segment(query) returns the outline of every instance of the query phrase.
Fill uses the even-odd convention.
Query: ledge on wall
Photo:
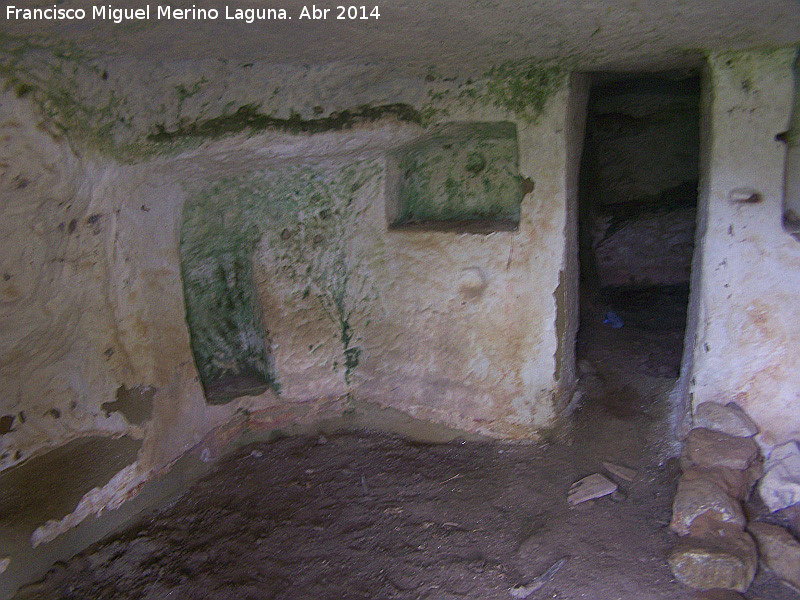
[[[512,219],[462,219],[458,220],[432,220],[416,222],[406,222],[394,223],[389,226],[390,231],[427,232],[443,232],[477,234],[487,234],[495,232],[515,232],[519,230],[519,221]]]

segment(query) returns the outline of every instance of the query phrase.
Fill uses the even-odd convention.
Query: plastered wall
[[[800,354],[796,351],[800,333],[800,311],[797,300],[800,289],[800,244],[782,228],[782,201],[786,146],[775,136],[788,128],[792,102],[794,50],[715,54],[709,57],[705,87],[704,139],[698,240],[689,320],[696,323],[696,337],[690,326],[687,342],[695,364],[684,363],[684,375],[694,407],[705,401],[725,402],[734,401],[743,407],[762,429],[758,440],[768,450],[777,444],[800,438]]]
[[[124,440],[114,457],[83,450],[82,464],[96,472],[89,489],[72,490],[69,475],[54,488],[68,490],[72,508],[2,524],[11,534],[0,548],[2,593],[26,577],[20,565],[37,563],[29,552],[46,552],[54,540],[102,512],[120,507],[191,449],[202,460],[214,459],[227,443],[249,429],[260,432],[343,413],[366,401],[446,426],[503,438],[534,438],[554,424],[574,385],[574,333],[577,321],[574,201],[586,95],[585,80],[548,74],[541,109],[522,117],[493,102],[424,100],[429,87],[442,97],[459,83],[428,78],[351,90],[352,107],[371,99],[382,106],[403,100],[408,108],[360,117],[341,126],[344,91],[321,95],[337,104],[301,131],[286,131],[285,121],[257,121],[247,108],[245,123],[209,119],[215,105],[223,113],[231,95],[255,94],[251,75],[220,74],[230,86],[179,83],[177,96],[163,89],[167,110],[148,108],[145,83],[175,88],[175,80],[119,79],[113,64],[79,65],[68,85],[74,103],[108,99],[99,90],[115,80],[129,100],[95,110],[55,107],[52,92],[65,71],[48,67],[49,58],[34,76],[19,64],[0,102],[0,129],[3,134],[0,260],[0,389],[0,476],[39,462],[75,440]],[[390,230],[393,191],[388,173],[392,152],[425,137],[426,127],[404,113],[422,110],[434,122],[507,122],[516,126],[520,186],[518,227],[497,232]],[[193,348],[189,280],[203,290],[204,255],[192,253],[235,236],[251,290],[246,304],[255,316],[274,385],[259,393],[208,404]],[[309,85],[291,92],[304,114],[318,115],[309,96],[317,87]],[[111,134],[100,143],[95,126],[108,116]],[[186,111],[198,111],[195,130],[182,131]],[[338,85],[324,73],[314,73],[318,84]],[[198,137],[210,124],[227,130]],[[275,72],[278,81],[297,75]],[[181,131],[176,141],[163,133]]]
[[[352,409],[354,401],[369,401],[444,425],[500,437],[535,437],[554,423],[574,384],[574,336],[577,325],[576,186],[587,90],[585,79],[544,77],[543,111],[520,115],[497,103],[454,92],[468,77],[378,82],[374,74],[268,71],[216,66],[218,78],[207,82],[176,67],[161,67],[163,78],[84,61],[65,97],[53,93],[66,72],[52,55],[31,75],[35,59],[18,64],[0,103],[0,130],[3,136],[0,241],[0,471],[9,472],[84,437],[123,438],[136,455],[124,469],[98,455],[97,462],[115,466],[95,489],[82,490],[74,510],[36,517],[22,542],[41,549],[90,516],[122,505],[188,450],[208,460],[245,429],[267,430]],[[791,103],[793,52],[710,54],[706,79],[700,216],[682,389],[690,403],[736,401],[758,422],[765,447],[800,437],[798,368],[800,245],[781,228],[784,147],[774,136],[787,128]],[[531,184],[523,187],[517,229],[485,233],[391,230],[386,206],[392,196],[388,154],[424,136],[423,125],[398,113],[337,128],[343,110],[368,103],[401,103],[437,122],[512,122],[517,128],[519,175]],[[206,402],[187,321],[187,266],[186,241],[199,231],[204,215],[219,218],[215,235],[256,225],[244,253],[252,282],[250,305],[265,336],[264,347],[276,384],[263,393],[213,405]],[[274,131],[283,116],[255,119],[255,99],[283,107],[296,105],[304,119],[327,119],[327,131]],[[111,100],[98,111],[54,104],[57,98]],[[251,220],[241,209],[260,204],[283,208]],[[21,562],[19,550],[2,548],[7,569],[6,578]],[[293,182],[302,182],[295,202],[286,203]],[[129,102],[119,104],[106,88],[114,86]],[[193,222],[191,210],[205,204],[206,212]],[[345,92],[351,79],[365,83]]]

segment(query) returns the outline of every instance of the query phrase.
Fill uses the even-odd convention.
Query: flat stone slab
[[[682,536],[689,534],[693,522],[700,517],[706,515],[718,521],[732,524],[743,530],[746,524],[746,518],[739,502],[730,496],[714,482],[700,476],[690,477],[683,476],[679,481],[673,504],[673,511],[670,529]]]
[[[761,560],[775,575],[789,584],[796,590],[800,591],[800,543],[787,531],[779,526],[763,523],[752,523],[748,526],[748,530],[755,539],[757,544]]]
[[[568,492],[567,499],[569,504],[573,506],[586,501],[598,498],[614,493],[618,488],[617,484],[613,482],[601,474],[596,473],[573,483]]]
[[[758,557],[755,543],[751,536],[734,525],[721,523],[711,531],[705,523],[702,535],[689,535],[681,539],[668,557],[668,562],[674,576],[684,584],[699,590],[726,589],[744,592],[748,589],[756,573]]]
[[[686,470],[691,466],[708,467],[723,467],[742,470],[746,470],[760,459],[759,449],[755,442],[749,437],[734,436],[704,428],[695,428],[688,435],[681,458],[682,467]]]
[[[759,432],[759,428],[747,414],[736,404],[732,402],[725,405],[714,402],[704,402],[697,407],[693,418],[695,427],[704,428],[728,434],[734,436],[750,437],[755,435]]]

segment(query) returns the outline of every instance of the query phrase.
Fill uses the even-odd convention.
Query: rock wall
[[[0,185],[0,312],[0,472],[15,482],[31,480],[12,476],[83,439],[82,461],[103,475],[82,478],[93,489],[66,489],[58,510],[2,524],[0,592],[32,574],[22,567],[70,529],[104,510],[120,507],[189,450],[208,461],[248,428],[263,431],[352,409],[352,400],[369,401],[450,427],[502,437],[535,437],[554,423],[573,386],[577,283],[576,186],[587,85],[582,78],[565,79],[560,70],[513,63],[484,76],[423,74],[417,79],[394,80],[367,67],[289,69],[224,63],[143,66],[31,46],[20,40],[0,61],[6,85],[0,104],[0,126],[4,139]],[[688,339],[680,390],[695,403],[736,401],[758,423],[764,448],[800,437],[797,358],[792,351],[800,328],[794,300],[800,287],[800,245],[781,227],[784,147],[774,136],[787,129],[791,103],[793,52],[711,54],[707,76],[699,244],[695,259]],[[393,228],[398,195],[394,158],[403,149],[425,147],[430,125],[449,123],[509,123],[516,129],[519,206],[505,199],[501,213],[512,225]],[[229,375],[254,375],[257,386],[209,395],[209,385]],[[452,154],[468,161],[459,172],[465,178],[481,173],[472,151]],[[434,196],[450,200],[446,176]]]
[[[697,330],[688,329],[682,379],[695,407],[705,401],[724,403],[735,401],[755,420],[761,432],[757,439],[767,455],[773,446],[800,438],[800,358],[796,351],[800,330],[800,310],[795,298],[800,290],[800,244],[782,228],[782,198],[786,147],[775,136],[787,129],[792,101],[794,50],[710,55],[708,62],[700,213],[698,239],[699,249],[694,269],[688,321],[696,323]]]
[[[694,241],[696,210],[692,207],[661,211],[645,211],[629,218],[621,226],[615,217],[601,217],[595,220],[594,236],[595,242],[594,256],[600,286],[642,286],[687,284],[690,278]]]
[[[108,415],[90,405],[97,399],[112,400],[117,386],[128,376],[110,298],[109,231],[113,229],[115,216],[94,193],[106,175],[104,169],[80,159],[64,138],[56,139],[37,126],[40,118],[28,103],[6,95],[0,107],[3,136],[2,210],[3,214],[0,260],[3,326],[0,338],[0,373],[3,395],[0,469],[22,462],[43,449],[59,445],[75,437],[76,433],[118,435],[128,432],[141,438],[141,431],[130,432],[121,414]]]
[[[591,251],[593,255],[585,260],[587,275],[594,276],[598,286],[638,286],[683,284],[688,282],[693,249],[699,156],[699,128],[700,108],[698,79],[683,72],[634,77],[597,85],[593,92],[588,118],[587,150],[583,163],[584,188],[581,201],[586,239],[583,243],[586,252]]]
[[[2,594],[48,562],[42,558],[64,533],[105,510],[119,508],[190,449],[206,461],[247,429],[261,432],[353,409],[353,401],[368,401],[447,426],[506,438],[535,437],[554,423],[573,386],[576,269],[574,241],[566,236],[577,169],[567,166],[580,153],[585,85],[575,85],[559,70],[522,65],[523,89],[533,106],[510,97],[502,81],[422,74],[416,81],[383,79],[366,67],[319,70],[205,64],[144,66],[26,46],[2,55],[2,72],[7,84],[0,107],[3,134],[2,193],[0,376],[0,478],[43,461],[75,440],[128,440],[115,457],[84,451],[81,464],[97,472],[77,496],[66,480],[58,511],[21,514],[0,549]],[[424,142],[435,123],[503,123],[503,131],[515,130],[517,152],[503,151],[504,216],[516,225],[444,230],[391,229],[396,180],[389,176],[397,152]],[[474,161],[460,167],[466,190],[469,177],[485,175]],[[231,387],[226,376],[254,376],[255,386]],[[520,70],[509,64],[502,73],[511,79]],[[472,151],[453,154],[453,160],[474,158]],[[71,551],[62,545],[50,560]]]

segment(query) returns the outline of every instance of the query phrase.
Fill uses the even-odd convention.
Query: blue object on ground
[[[610,326],[615,329],[623,327],[624,323],[619,315],[613,311],[608,311],[605,315],[603,323]]]

